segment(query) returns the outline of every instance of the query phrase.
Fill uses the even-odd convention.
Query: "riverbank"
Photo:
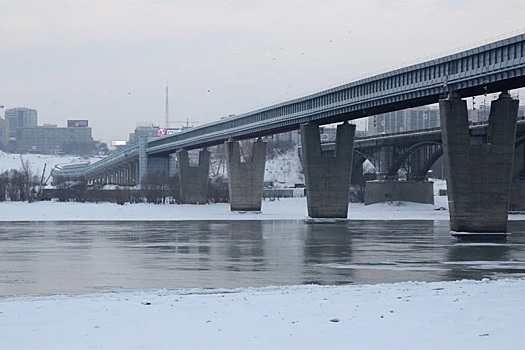
[[[525,337],[522,331],[523,312],[525,301],[522,296],[525,285],[524,279],[506,279],[493,281],[465,281],[430,283],[418,282],[372,285],[271,287],[258,289],[218,290],[183,290],[121,291],[117,293],[72,296],[16,297],[0,298],[0,349],[37,348],[41,349],[90,348],[114,349],[119,348],[192,348],[239,349],[312,348],[407,349],[516,349],[525,347]]]
[[[228,204],[222,203],[203,205],[159,205],[142,203],[121,205],[110,203],[45,202],[47,201],[30,203],[18,202],[0,202],[0,221],[95,221],[99,220],[136,221],[151,221],[156,220],[171,221],[194,220],[302,220],[307,218],[307,211],[306,198],[286,198],[273,201],[263,201],[262,213],[247,213],[231,212]],[[448,204],[445,197],[437,197],[434,205],[403,202],[382,203],[366,206],[360,203],[349,203],[348,219],[353,220],[449,220]],[[525,215],[510,215],[509,220],[525,220]]]

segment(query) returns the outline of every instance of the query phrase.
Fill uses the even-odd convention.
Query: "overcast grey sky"
[[[94,0],[79,1],[0,0],[1,9],[0,30],[0,104],[7,108],[23,106],[38,109],[39,124],[54,123],[64,127],[67,119],[89,119],[94,138],[106,141],[128,138],[138,121],[148,121],[164,125],[165,82],[170,81],[170,117],[173,126],[182,125],[176,121],[189,119],[201,125],[232,113],[237,114],[351,81],[356,77],[416,59],[443,52],[525,27],[525,0],[383,0],[353,1],[349,0],[261,1]]]

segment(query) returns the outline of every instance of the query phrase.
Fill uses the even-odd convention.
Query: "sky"
[[[39,124],[50,123],[65,127],[67,119],[88,119],[95,139],[104,141],[127,140],[138,122],[151,122],[164,127],[166,82],[169,86],[170,119],[172,127],[182,126],[188,120],[190,125],[199,126],[231,114],[238,114],[353,81],[360,77],[469,45],[523,28],[524,0],[367,0],[306,0],[300,1],[270,0],[218,1],[156,0],[73,0],[69,1],[35,0],[0,0],[2,12],[0,22],[0,104],[6,108],[25,107],[37,109]]]

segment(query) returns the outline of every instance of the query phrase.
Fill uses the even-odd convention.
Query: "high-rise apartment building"
[[[440,126],[439,111],[437,108],[421,107],[409,109],[386,113],[374,116],[368,118],[368,134],[385,134],[396,133],[406,131],[425,129],[432,128]]]
[[[16,108],[6,109],[5,114],[5,118],[9,124],[9,137],[16,138],[17,134],[17,130],[21,128],[32,127],[37,127],[37,110],[23,107]]]
[[[138,143],[141,137],[151,138],[158,137],[158,133],[160,128],[159,126],[149,122],[140,122],[139,124],[138,122],[134,133],[129,133],[129,144],[133,144]]]
[[[369,117],[367,123],[368,135],[379,134],[386,134],[425,129],[432,128],[440,126],[439,111],[438,107],[429,107],[427,106],[391,112]],[[482,122],[488,122],[490,111],[490,106],[482,104],[473,109],[468,109],[468,115],[469,121],[473,123]],[[518,118],[525,118],[525,106],[519,106]]]

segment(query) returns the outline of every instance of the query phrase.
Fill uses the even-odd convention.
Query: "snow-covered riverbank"
[[[492,281],[466,281],[431,283],[404,283],[383,285],[339,286],[302,286],[224,291],[218,290],[169,291],[165,290],[143,291],[77,296],[20,297],[0,299],[0,348],[77,349],[87,348],[124,349],[142,348],[151,349],[200,348],[229,349],[236,348],[352,349],[517,349],[525,347],[525,339],[522,328],[525,300],[522,296],[525,285],[525,279]]]
[[[129,204],[121,205],[109,203],[84,203],[36,202],[32,203],[16,202],[0,202],[0,221],[53,221],[138,220],[240,220],[301,220],[307,218],[306,198],[287,198],[274,201],[263,201],[262,213],[248,213],[230,212],[229,204],[191,205],[165,205],[143,204]],[[366,206],[359,203],[350,203],[348,214],[349,220],[449,220],[448,204],[445,197],[436,197],[436,205],[419,204],[403,202],[383,203]],[[525,215],[509,215],[510,220],[525,220]]]

